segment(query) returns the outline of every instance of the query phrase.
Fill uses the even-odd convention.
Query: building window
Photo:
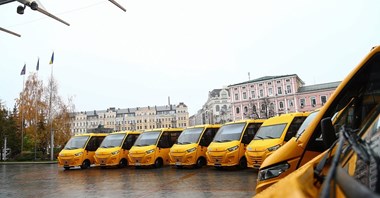
[[[273,88],[269,87],[271,88],[268,88],[268,95],[271,96],[273,95]]]
[[[321,102],[323,106],[327,101],[327,96],[321,96]]]
[[[290,79],[286,79],[286,82],[290,82]]]
[[[259,87],[262,87],[262,84],[260,82]]]
[[[316,97],[311,97],[311,103],[312,107],[315,107],[316,105]]]
[[[246,92],[243,92],[243,99],[247,99],[247,95]]]
[[[303,98],[301,99],[300,100],[300,106],[302,109],[305,105],[305,99]]]
[[[288,100],[288,105],[289,107],[293,107],[294,105],[293,100]]]
[[[277,81],[277,84],[280,84],[281,82],[282,81]]]
[[[279,109],[284,109],[284,105],[283,101],[280,101],[279,104]]]
[[[220,110],[220,106],[218,105],[217,104],[215,108],[216,112],[219,112]]]
[[[238,106],[236,109],[236,113],[239,114],[240,112],[240,110]]]
[[[282,87],[278,87],[277,90],[278,88],[277,93],[279,95],[283,94],[282,93]]]
[[[259,91],[260,97],[264,97],[264,94],[263,89],[260,89]]]
[[[227,98],[227,93],[224,89],[222,92],[221,90],[221,98]]]
[[[266,108],[266,106],[263,102],[263,104],[261,104],[261,110],[265,112]]]
[[[251,91],[251,97],[254,98],[255,98],[255,91]]]
[[[248,113],[248,107],[246,105],[244,108],[244,113]]]
[[[271,85],[271,82],[268,82],[267,85]]]
[[[236,92],[235,94],[235,99],[236,101],[239,100],[239,96]]]
[[[291,86],[292,85],[287,85],[286,88],[286,93],[288,94],[292,93]]]

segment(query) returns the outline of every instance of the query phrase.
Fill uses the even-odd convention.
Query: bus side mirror
[[[321,129],[323,142],[326,149],[330,147],[336,140],[337,139],[334,128],[332,124],[331,118],[329,117],[325,118],[323,118],[320,123],[321,125]]]

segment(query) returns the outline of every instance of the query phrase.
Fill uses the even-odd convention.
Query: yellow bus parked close
[[[83,169],[89,168],[95,161],[94,156],[97,149],[100,145],[103,140],[108,134],[102,133],[89,133],[87,134],[75,135],[69,140],[63,149],[58,156],[58,165],[63,167],[67,170],[71,168],[71,167],[75,167],[79,166]]]
[[[105,137],[105,138],[97,150],[96,150],[94,158],[95,158],[95,165],[103,167],[112,166],[118,166],[121,168],[128,166],[129,162],[128,161],[128,154],[130,149],[133,145],[136,140],[141,133],[137,131],[124,131],[122,132],[116,132],[112,133]]]
[[[259,168],[262,162],[270,155],[293,137],[296,135],[297,131],[303,122],[310,113],[287,113],[289,114],[284,114],[270,118],[263,123],[253,139],[248,146],[245,155],[247,159],[247,163],[248,167],[253,168]]]
[[[311,114],[304,123],[307,123],[307,127],[300,127],[304,129],[298,131],[296,137],[293,138],[266,159],[261,166],[259,171],[256,192],[260,192],[275,183],[311,160],[327,149],[335,142],[337,138],[336,134],[341,126],[345,126],[355,130],[360,128],[367,118],[368,112],[372,111],[379,101],[379,80],[380,73],[379,69],[380,59],[380,46],[373,49],[348,75],[340,84],[335,91],[320,110]],[[323,130],[331,132],[323,133],[322,127],[332,125],[331,130]]]
[[[155,168],[159,168],[163,166],[169,164],[169,151],[172,146],[177,140],[183,130],[182,128],[163,128],[159,129],[156,129],[144,131],[138,138],[135,143],[129,151],[130,165],[137,167],[144,166],[149,166],[153,165]]]
[[[208,124],[209,125],[200,125],[186,128],[181,134],[178,139],[177,143],[173,145],[171,149],[169,154],[170,158],[170,165],[176,166],[178,168],[185,166],[194,166],[199,168],[207,164],[206,155],[207,148],[211,142],[221,125],[217,124],[212,125]]]
[[[248,145],[264,121],[265,120],[249,120],[244,120],[226,123],[219,129],[213,140],[209,146],[206,153],[208,166],[213,166],[217,168],[236,166],[240,168],[247,168],[247,161],[245,157],[246,146]]]

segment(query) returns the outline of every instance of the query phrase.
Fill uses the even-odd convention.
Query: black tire
[[[202,157],[201,157],[197,159],[195,166],[195,168],[202,168],[205,164],[206,166],[206,162],[204,158]]]
[[[120,167],[118,168],[124,168],[128,166],[128,161],[127,160],[123,158],[124,159],[121,159],[118,166]]]
[[[238,168],[241,169],[246,169],[247,167],[247,161],[245,157],[242,157],[239,162]]]
[[[183,166],[181,165],[176,165],[176,168],[179,169],[183,169]]]
[[[155,160],[154,167],[157,168],[161,168],[163,166],[163,162],[161,158],[159,158]]]
[[[69,170],[71,168],[69,167],[64,167],[64,170]]]
[[[90,164],[89,160],[84,160],[81,166],[80,165],[81,169],[85,169],[90,168]]]

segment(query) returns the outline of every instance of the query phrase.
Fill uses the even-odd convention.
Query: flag
[[[53,51],[50,62],[49,64],[53,64],[54,58],[54,53]]]
[[[39,71],[39,57],[38,59],[37,66],[36,67],[36,71]]]
[[[26,71],[26,64],[24,64],[23,68],[20,74],[21,75],[25,75]]]

